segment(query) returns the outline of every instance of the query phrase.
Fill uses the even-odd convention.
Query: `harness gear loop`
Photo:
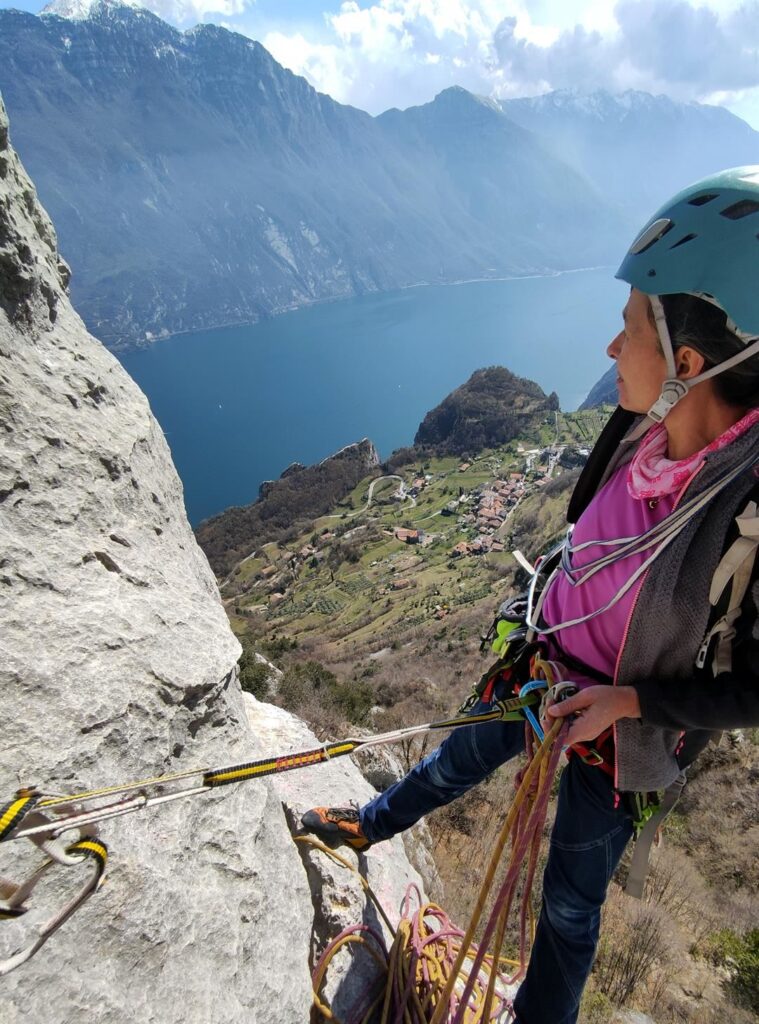
[[[535,649],[535,644],[527,640],[527,629],[522,619],[516,617],[521,614],[519,609],[526,605],[526,600],[520,596],[504,603],[489,630],[482,638],[481,651],[492,641],[492,651],[498,655],[498,660],[489,666],[458,709],[458,714],[465,714],[473,709],[479,702],[492,703],[496,684],[501,680],[508,684],[514,682],[514,692],[518,692],[517,680],[525,681],[529,674],[529,657]]]

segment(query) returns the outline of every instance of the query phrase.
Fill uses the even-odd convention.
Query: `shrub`
[[[244,642],[243,651],[239,661],[239,679],[242,690],[250,693],[260,700],[265,700],[268,695],[270,670],[265,663],[258,660],[252,647]]]
[[[604,924],[594,974],[597,989],[615,1005],[625,1005],[643,984],[654,966],[666,960],[668,951],[668,943],[665,936],[665,914],[659,908],[646,904],[639,905],[627,915],[623,904],[614,899],[607,901],[604,914]]]
[[[298,641],[285,636],[280,636],[276,635],[268,639],[260,641],[257,646],[260,651],[266,658],[279,666],[283,655],[298,648]]]
[[[310,721],[317,717],[323,717],[324,713],[335,712],[354,723],[359,723],[365,720],[374,702],[373,692],[369,683],[364,680],[341,682],[336,675],[318,661],[311,660],[291,665],[286,669],[278,687],[278,702],[287,709]]]
[[[733,974],[728,985],[737,1003],[754,1012],[759,1012],[759,928],[751,929],[742,936],[737,934],[728,927],[715,933],[706,940],[704,952],[707,959],[717,965],[727,967]]]
[[[332,697],[335,707],[353,723],[359,724],[365,721],[374,702],[372,687],[365,681],[361,680],[356,682],[338,683],[332,690]]]
[[[291,665],[286,669],[279,685],[279,698],[288,709],[295,711],[317,694],[322,701],[328,695],[337,683],[337,677],[320,663],[313,660]]]
[[[583,995],[580,1010],[580,1024],[607,1024],[611,1021],[614,1008],[607,996],[600,992],[586,989]]]

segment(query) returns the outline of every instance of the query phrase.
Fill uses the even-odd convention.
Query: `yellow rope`
[[[521,806],[530,790],[533,778],[548,755],[555,739],[563,725],[563,719],[556,719],[528,766],[500,833],[468,927],[461,945],[461,949],[447,982],[442,998],[429,1024],[442,1024],[444,1007],[448,1001],[473,939],[474,933],[478,925],[508,838]]]
[[[312,836],[300,835],[293,837],[296,843],[311,846],[319,850],[357,875],[364,889],[373,902],[389,931],[394,935],[396,931],[378,898],[365,878],[350,861]]]

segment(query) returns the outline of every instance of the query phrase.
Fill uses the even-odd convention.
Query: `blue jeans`
[[[603,771],[573,756],[561,776],[557,814],[552,833],[543,883],[543,902],[526,977],[514,1002],[518,1024],[575,1024],[581,996],[595,956],[601,911],[610,879],[633,832],[631,816],[622,806],[616,808],[611,778]],[[456,729],[442,744],[399,781],[360,810],[361,829],[372,842],[386,839],[415,823],[428,812],[457,798],[524,748],[524,725],[519,722],[496,722]],[[481,703],[473,712],[487,710]]]

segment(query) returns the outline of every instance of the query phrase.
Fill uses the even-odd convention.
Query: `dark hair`
[[[744,349],[745,345],[727,326],[727,314],[709,302],[692,295],[682,293],[660,296],[674,349],[684,346],[691,347],[703,355],[706,361],[705,369],[709,369]],[[759,353],[711,379],[718,397],[728,405],[743,408],[759,407]]]

